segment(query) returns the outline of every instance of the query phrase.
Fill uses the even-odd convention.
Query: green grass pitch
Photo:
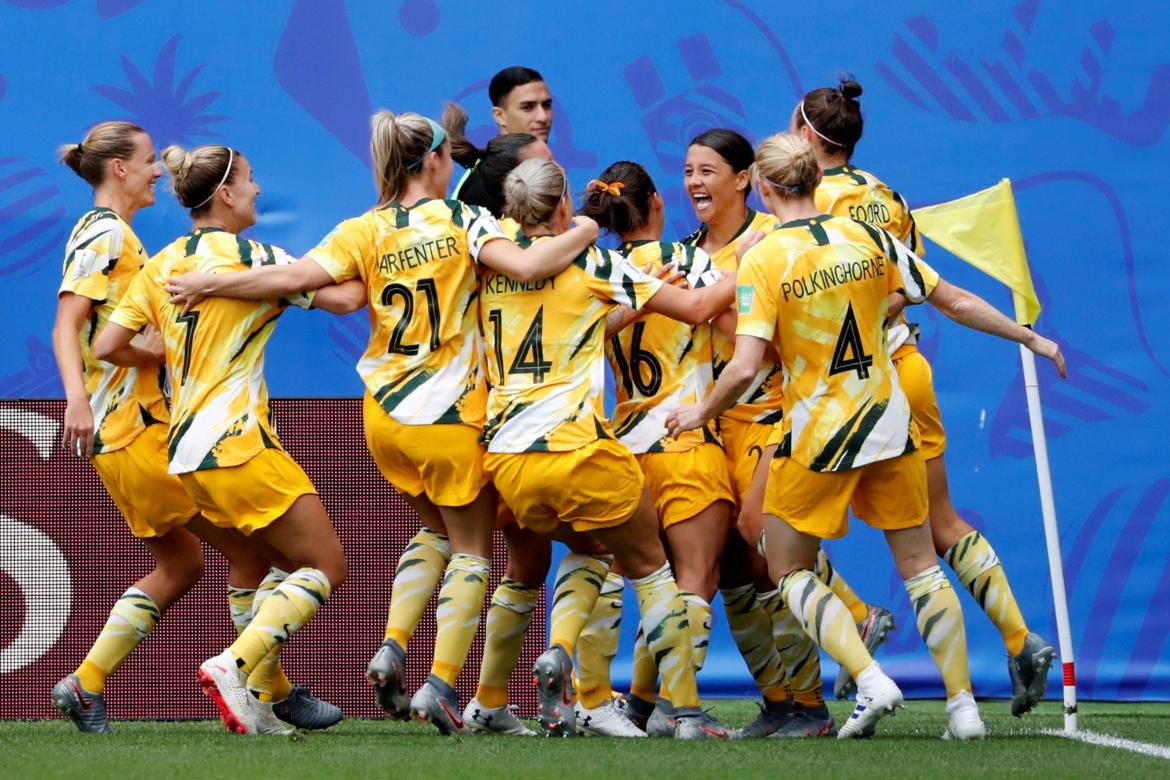
[[[669,777],[679,780],[708,777],[731,778],[931,777],[946,778],[971,777],[1170,776],[1170,760],[1043,735],[1041,729],[1062,727],[1059,704],[1050,701],[1022,720],[1009,716],[1006,702],[982,702],[981,709],[993,735],[982,743],[956,744],[939,740],[946,722],[942,701],[916,701],[880,725],[878,736],[869,741],[773,740],[680,743],[667,740],[624,740],[589,738],[556,740],[491,737],[442,738],[429,726],[373,720],[346,721],[328,731],[276,738],[250,738],[227,735],[218,721],[176,722],[117,721],[113,738],[80,734],[65,720],[0,723],[0,777],[84,777],[283,778],[295,780],[318,777],[569,778],[617,780]],[[1089,704],[1081,706],[1081,727],[1095,732],[1170,747],[1170,704]],[[754,715],[754,705],[747,701],[714,701],[714,712],[727,726],[740,726]],[[831,703],[839,721],[851,710],[847,702]]]

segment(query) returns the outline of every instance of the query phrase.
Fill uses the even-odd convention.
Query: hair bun
[[[851,79],[840,81],[838,89],[843,96],[848,99],[857,99],[862,95],[863,91],[862,87],[859,82]]]

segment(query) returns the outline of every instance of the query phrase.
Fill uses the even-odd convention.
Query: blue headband
[[[422,164],[427,154],[434,152],[442,144],[446,137],[446,133],[442,127],[429,118],[423,117],[430,126],[432,131],[433,137],[430,146],[424,154],[415,162],[407,166],[407,170],[412,172],[421,169]]]

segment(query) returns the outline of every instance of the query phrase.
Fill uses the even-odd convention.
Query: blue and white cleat
[[[942,737],[945,740],[953,740],[966,741],[983,739],[988,733],[988,729],[981,719],[977,704],[973,696],[969,691],[963,690],[948,700],[946,707],[948,719],[948,726]]]
[[[296,685],[286,699],[273,703],[272,710],[276,717],[282,721],[300,729],[311,730],[319,730],[326,729],[340,722],[344,717],[342,710],[337,706],[312,695],[306,686]]]
[[[894,681],[882,672],[879,665],[875,662],[861,674],[862,679],[858,680],[857,703],[847,722],[838,731],[837,739],[860,738],[872,736],[878,721],[904,705],[902,693]]]
[[[107,719],[106,708],[102,695],[84,690],[76,674],[70,674],[59,682],[52,690],[52,698],[54,706],[74,723],[80,731],[88,733],[114,733]]]
[[[893,614],[888,610],[882,607],[870,606],[865,619],[857,623],[858,631],[870,655],[874,656],[878,648],[888,639],[891,632],[896,628]],[[839,672],[834,687],[834,696],[838,699],[846,699],[857,690],[857,685],[846,669],[842,668]]]

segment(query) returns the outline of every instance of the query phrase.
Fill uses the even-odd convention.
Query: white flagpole
[[[1077,732],[1077,703],[1074,653],[1054,499],[1034,354],[1021,344],[1020,349],[1039,489],[1056,618],[1062,668],[1064,711],[1064,730],[1068,735]]]

